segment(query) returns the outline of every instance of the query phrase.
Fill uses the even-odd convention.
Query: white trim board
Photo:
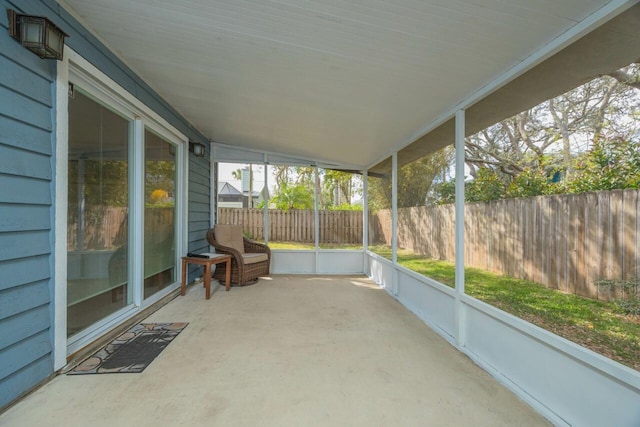
[[[63,60],[57,62],[57,71],[55,92],[56,96],[56,120],[54,177],[55,181],[54,220],[54,241],[53,266],[54,270],[53,309],[53,370],[57,371],[65,366],[67,362],[67,318],[66,314],[67,300],[67,291],[66,287],[67,275],[67,239],[56,236],[67,236],[67,220],[68,202],[67,198],[68,178],[68,108],[69,56],[65,55]],[[71,50],[67,46],[67,51]]]

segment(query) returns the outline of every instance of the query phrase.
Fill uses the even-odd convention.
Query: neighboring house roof
[[[228,182],[218,182],[218,195],[223,196],[231,196],[238,195],[236,196],[246,195],[244,193]],[[253,197],[257,197],[268,194],[268,189],[264,186],[258,190],[254,190],[252,193]]]
[[[235,187],[229,183],[227,182],[220,182],[218,185],[218,195],[224,195],[226,196],[237,195],[241,196],[243,193]]]

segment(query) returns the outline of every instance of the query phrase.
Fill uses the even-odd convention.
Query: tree
[[[288,166],[273,166],[273,175],[275,179],[275,187],[280,188],[285,185],[289,184],[289,177],[292,168]]]
[[[273,176],[275,179],[275,194],[290,192],[293,187],[300,187],[305,188],[312,198],[312,205],[317,185],[318,191],[318,204],[321,209],[336,209],[337,206],[347,209],[351,202],[352,197],[357,194],[362,194],[362,181],[359,175],[347,172],[318,168],[314,166],[300,166],[296,167],[286,166],[275,166],[273,169]],[[317,180],[316,177],[316,168],[317,170]]]
[[[467,184],[467,200],[484,200],[488,198],[520,197],[567,192],[584,191],[588,189],[625,188],[635,180],[624,177],[634,173],[632,147],[637,147],[640,123],[640,65],[636,63],[599,77],[561,95],[487,128],[467,139],[465,147],[466,163],[473,181]],[[615,159],[617,167],[608,168],[602,165],[605,159]],[[438,197],[443,201],[449,199],[450,193]],[[628,152],[626,156],[616,156],[620,150]],[[562,182],[556,182],[558,177],[562,177]],[[479,189],[484,184],[487,188]]]
[[[508,184],[504,178],[489,168],[482,168],[478,170],[476,178],[472,181],[466,184],[465,189],[465,200],[471,202],[484,202],[501,198],[505,192]]]
[[[285,184],[279,188],[276,194],[272,197],[271,201],[276,208],[277,209],[285,210],[296,209],[313,209],[314,205],[314,200],[313,193],[306,187],[302,185],[293,185]]]
[[[454,152],[453,146],[448,146],[440,150],[401,167],[398,171],[398,189],[397,202],[399,207],[406,207],[421,206],[426,204],[433,184],[441,177],[452,161]],[[374,178],[369,181],[369,205],[372,210],[387,209],[391,208],[392,185],[390,176],[383,178]]]
[[[147,161],[145,168],[145,199],[149,202],[152,193],[154,190],[159,189],[166,191],[169,195],[175,194],[175,163],[172,161]]]
[[[128,183],[128,162],[119,160],[87,160],[82,159],[69,162],[69,190],[68,199],[71,204],[75,204],[79,203],[79,197],[82,196],[87,206],[117,206],[122,207],[128,205],[128,196],[129,192]],[[78,179],[84,180],[84,194],[78,195]],[[173,186],[161,187],[168,191],[173,191]],[[82,177],[78,177],[79,170],[85,170]],[[148,195],[155,188],[149,188]],[[163,184],[157,181],[158,186]],[[79,165],[82,161],[83,165]]]
[[[565,183],[566,191],[572,193],[631,188],[636,189],[640,188],[640,143],[636,141],[616,141],[604,140],[590,151],[579,158],[576,163],[576,175]]]
[[[315,185],[315,181],[314,177],[316,168],[312,166],[307,166],[303,167],[294,167],[295,175],[296,176],[295,183],[302,186],[312,189]]]
[[[232,177],[236,180],[242,180],[242,169],[240,168],[237,169],[231,172]]]
[[[340,171],[329,169],[324,169],[324,178],[323,189],[331,203],[327,203],[327,207],[329,207],[344,205],[350,205],[353,197],[357,194],[361,194],[362,192],[361,180],[359,176],[353,173]]]

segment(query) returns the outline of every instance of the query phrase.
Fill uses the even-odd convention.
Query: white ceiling
[[[421,129],[485,86],[610,2],[603,0],[282,0],[65,0],[66,5],[155,90],[212,141],[350,166],[366,167],[413,140]]]

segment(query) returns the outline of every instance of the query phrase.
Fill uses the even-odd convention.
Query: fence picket
[[[638,275],[635,264],[637,255],[635,252],[635,247],[638,240],[638,236],[636,232],[636,220],[637,222],[636,208],[638,197],[638,192],[633,190],[624,190],[623,195],[622,220],[621,232],[622,240],[621,246],[623,259],[622,264],[622,275],[629,278]]]

